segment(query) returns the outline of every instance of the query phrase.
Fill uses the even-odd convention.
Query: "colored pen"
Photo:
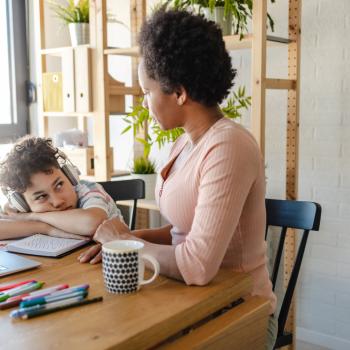
[[[22,294],[20,295],[8,298],[6,301],[2,302],[0,302],[0,310],[2,310],[10,308],[16,306],[18,306],[23,299],[23,296],[26,296],[30,294]]]
[[[27,281],[23,281],[9,284],[5,285],[0,285],[0,292],[10,289],[20,286],[24,284],[27,284],[33,282],[38,282],[35,280],[25,280]]]
[[[26,314],[21,317],[23,319],[27,319],[43,315],[62,310],[79,306],[87,305],[92,303],[99,302],[103,300],[103,297],[98,297],[91,299],[87,299],[79,301],[69,304],[61,306],[55,308],[45,309],[34,311],[31,312]]]
[[[67,294],[78,291],[83,291],[88,289],[90,285],[84,284],[83,285],[79,285],[68,288],[67,288],[50,293],[50,296],[54,296],[58,295]],[[36,298],[38,296],[32,296],[32,292],[30,295],[25,297],[24,300],[31,300]]]
[[[58,301],[47,304],[39,304],[25,308],[20,308],[16,310],[14,310],[10,313],[10,317],[15,318],[19,318],[26,314],[30,312],[41,310],[46,310],[58,307],[63,306],[74,303],[82,300],[86,298],[82,296],[78,296],[80,297],[76,297],[68,299]]]
[[[15,296],[9,298],[5,301],[4,302],[0,302],[0,310],[2,310],[17,306],[24,300],[27,300],[27,298],[32,298],[32,299],[49,295],[53,292],[61,290],[68,287],[67,283],[62,285],[60,285],[44,289],[36,291]]]
[[[35,305],[46,304],[54,302],[81,296],[86,297],[88,293],[86,290],[82,290],[84,291],[80,291],[67,294],[59,295],[55,295],[57,296],[51,295],[42,297],[34,298],[36,299],[22,301],[20,304],[20,308],[27,308]]]
[[[19,291],[26,287],[35,283],[38,283],[35,281],[31,282],[29,282],[18,286],[7,290],[2,292],[0,292],[0,297],[4,295],[10,294],[10,293]]]
[[[25,285],[21,288],[15,288],[11,290],[8,290],[7,293],[0,295],[0,302],[5,301],[11,297],[27,293],[41,288],[44,284],[43,282],[34,282],[36,283],[31,283],[27,285]]]
[[[69,289],[69,285],[67,284],[63,284],[59,285],[43,289],[33,292],[32,292],[27,295],[23,297],[23,300],[29,300],[33,298],[47,296],[45,295],[50,295],[58,291],[68,290]]]

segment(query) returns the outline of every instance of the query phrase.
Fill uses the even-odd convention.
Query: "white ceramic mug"
[[[159,274],[160,269],[158,261],[152,256],[142,253],[143,243],[139,241],[129,240],[117,240],[115,241],[108,242],[102,245],[102,261],[104,281],[107,291],[117,294],[125,294],[135,292],[139,289],[141,285],[147,284],[153,282]],[[153,265],[154,273],[152,277],[146,280],[144,278],[145,265],[144,260],[148,260]]]

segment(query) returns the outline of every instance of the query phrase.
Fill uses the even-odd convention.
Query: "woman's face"
[[[143,61],[141,61],[138,70],[139,82],[143,92],[144,93],[143,106],[148,109],[152,118],[158,122],[162,129],[167,130],[177,127],[181,127],[183,124],[181,106],[178,105],[178,97],[176,92],[169,94],[165,94],[162,90],[159,82],[148,77],[144,67]]]

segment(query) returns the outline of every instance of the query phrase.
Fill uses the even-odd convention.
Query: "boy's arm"
[[[25,221],[14,220],[4,219],[0,219],[0,239],[11,239],[29,236],[34,234],[39,233],[47,234],[48,225],[42,222],[29,221],[25,220]]]
[[[61,211],[57,211],[38,213],[20,213],[14,215],[22,215],[26,216],[30,220],[39,221],[48,224],[66,232],[86,236],[92,236],[96,232],[97,228],[102,222],[108,218],[106,213],[103,209],[97,208],[91,208],[83,209],[80,208],[76,209],[72,209]]]
[[[13,239],[20,238],[28,236],[39,233],[44,234],[55,237],[67,238],[78,239],[82,239],[81,236],[70,233],[65,232],[45,223],[37,221],[25,221],[6,219],[0,219],[0,239]]]

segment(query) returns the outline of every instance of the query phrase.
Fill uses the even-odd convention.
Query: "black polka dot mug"
[[[146,284],[153,282],[159,274],[160,267],[158,261],[152,256],[142,253],[143,243],[139,241],[129,240],[118,240],[109,242],[102,245],[102,266],[105,286],[108,292],[118,294],[126,294],[138,291],[140,286]],[[146,280],[144,278],[145,264],[144,260],[148,260],[153,266],[154,273],[152,277]]]

